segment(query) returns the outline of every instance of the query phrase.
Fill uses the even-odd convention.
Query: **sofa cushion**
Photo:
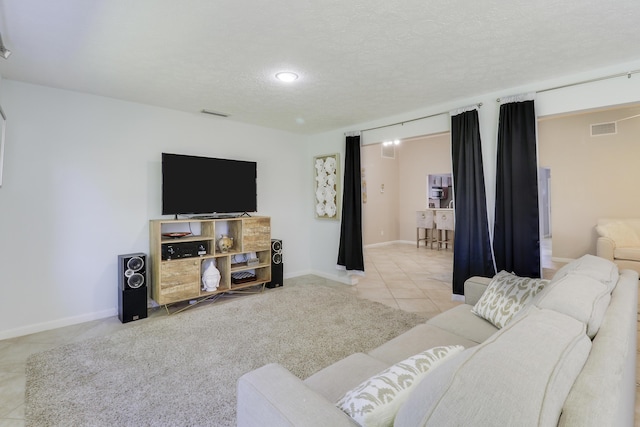
[[[349,390],[355,387],[365,380],[387,368],[389,364],[374,358],[364,353],[355,353],[330,365],[322,369],[304,380],[305,384],[332,402],[335,402]]]
[[[336,427],[353,427],[357,425],[353,420],[335,406],[334,402],[329,401],[308,387],[297,377],[285,368],[277,363],[271,363],[242,375],[238,380],[237,389],[236,423],[233,424],[230,413],[225,414],[224,419],[218,419],[211,417],[208,422],[195,419],[185,412],[183,422],[179,425],[234,425],[238,427],[271,426],[288,427],[298,426],[317,427],[331,426]],[[146,423],[148,425],[174,425],[179,423],[162,422],[162,418],[158,417]],[[91,422],[87,419],[71,424],[96,425],[96,422]],[[208,405],[215,405],[214,397],[210,395]],[[134,423],[121,422],[117,424],[113,425],[126,425]]]
[[[418,325],[367,353],[373,357],[382,361],[387,362],[387,366],[394,364],[427,349],[439,346],[454,345],[460,345],[466,348],[477,345],[478,343],[447,331],[433,325],[424,323]]]
[[[560,313],[531,306],[525,315],[519,316],[508,325],[479,346],[468,349],[446,361],[431,373],[426,380],[418,384],[396,416],[395,426],[419,426],[470,425],[487,426],[544,426],[557,424],[565,399],[589,354],[591,342],[585,334],[585,326],[579,321]]]
[[[499,330],[493,324],[482,318],[472,313],[473,306],[466,304],[461,304],[442,313],[428,320],[427,324],[432,325],[444,330],[478,343],[482,342]]]
[[[614,259],[619,260],[640,261],[640,246],[635,248],[626,248],[628,247],[620,248],[616,248],[614,251]]]
[[[567,315],[584,323],[587,327],[587,334],[591,339],[595,336],[602,322],[611,298],[609,287],[601,282],[591,277],[571,273],[550,284],[541,292],[536,301],[535,305],[541,308],[553,310]]]
[[[571,273],[579,275],[588,276],[597,280],[605,284],[611,291],[617,282],[619,274],[618,267],[612,261],[592,255],[588,254],[572,261],[559,269],[550,281],[552,283],[562,278]]]
[[[520,277],[505,271],[501,271],[492,279],[487,289],[479,300],[474,306],[472,310],[473,313],[490,322],[498,328],[502,328],[508,324],[518,312],[529,304],[537,293],[548,283],[548,280]]]
[[[627,223],[623,221],[614,221],[603,224],[596,225],[596,230],[600,236],[609,238],[613,240],[617,247],[640,247],[640,239],[633,228]]]
[[[472,306],[476,304],[480,299],[486,290],[492,278],[488,277],[477,276],[473,276],[464,281],[464,299],[465,303]]]
[[[427,350],[391,366],[383,371],[364,381],[354,389],[349,391],[337,401],[337,406],[362,426],[381,427],[392,426],[396,414],[400,406],[404,403],[415,386],[424,379],[431,370],[452,356],[465,350],[462,346],[441,346]]]

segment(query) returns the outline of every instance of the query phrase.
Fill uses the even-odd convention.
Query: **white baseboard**
[[[576,259],[570,258],[553,257],[552,256],[551,261],[555,262],[564,263],[568,263],[573,261]]]
[[[18,328],[2,331],[0,331],[0,340],[8,339],[27,335],[73,325],[90,321],[116,316],[118,313],[116,308],[113,309],[105,310],[99,312],[89,313],[71,317],[68,317],[51,321],[38,323]]]
[[[311,274],[327,279],[331,280],[348,285],[354,285],[358,283],[358,276],[350,275],[346,275],[330,274],[322,271],[312,270],[310,274]]]
[[[400,240],[396,240],[394,241],[382,242],[365,245],[364,248],[369,248],[380,247],[395,244],[409,244],[414,245],[417,243],[414,241]]]
[[[291,272],[284,274],[283,273],[283,278],[286,279],[294,278],[296,277],[313,274],[311,270],[305,270],[303,271]]]
[[[324,272],[317,270],[304,270],[306,271],[301,271],[285,274],[283,278],[288,279],[298,277],[306,275],[313,275],[348,285],[354,285],[358,283],[357,278],[360,276],[332,274]]]

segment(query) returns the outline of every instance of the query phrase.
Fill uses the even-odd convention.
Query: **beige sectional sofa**
[[[510,279],[511,289],[507,291],[501,279],[471,278],[465,284],[465,303],[443,313],[366,353],[356,353],[304,379],[299,379],[278,364],[267,365],[241,376],[238,383],[237,426],[348,426],[359,425],[434,426],[630,426],[634,425],[638,273],[630,270],[619,271],[616,265],[599,257],[587,255],[562,268],[552,279],[527,285],[522,279]],[[388,374],[398,368],[416,371],[420,357],[429,357],[420,380],[394,383]],[[483,305],[489,312],[500,298],[509,297],[509,292],[518,292],[520,296],[504,306],[491,321],[501,325],[501,329],[473,312]],[[356,410],[361,411],[368,419],[354,416]],[[390,402],[397,405],[388,416]],[[406,393],[393,393],[406,386]],[[389,389],[379,386],[380,378]],[[445,355],[436,362],[438,352]],[[513,303],[522,306],[514,311]]]

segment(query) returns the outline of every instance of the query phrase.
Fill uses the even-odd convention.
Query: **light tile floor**
[[[392,244],[365,249],[365,265],[366,277],[360,279],[357,285],[350,287],[313,276],[306,276],[285,280],[285,286],[293,286],[299,283],[311,283],[338,288],[364,298],[376,301],[392,307],[417,313],[429,318],[460,303],[451,301],[452,259],[452,250],[432,250],[425,247],[406,244]],[[0,427],[24,426],[25,372],[26,361],[29,355],[69,343],[107,334],[135,325],[136,321],[121,325],[117,316],[31,335],[0,341]],[[544,241],[541,247],[543,276],[551,277],[558,266],[550,261],[550,241]],[[163,309],[157,309],[150,312],[149,321],[167,315]],[[235,295],[222,298],[214,304],[240,297]],[[639,402],[637,397],[636,404],[636,419],[640,420]],[[211,303],[204,303],[193,309],[206,309]],[[637,367],[640,374],[640,354],[637,358]],[[640,326],[637,333],[640,338]]]

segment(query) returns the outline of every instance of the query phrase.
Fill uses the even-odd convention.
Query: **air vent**
[[[382,158],[396,159],[395,158],[395,145],[391,144],[382,144],[382,149],[381,154]]]
[[[609,123],[591,124],[591,137],[597,136],[610,135],[617,133],[617,129],[616,122],[607,122]]]

